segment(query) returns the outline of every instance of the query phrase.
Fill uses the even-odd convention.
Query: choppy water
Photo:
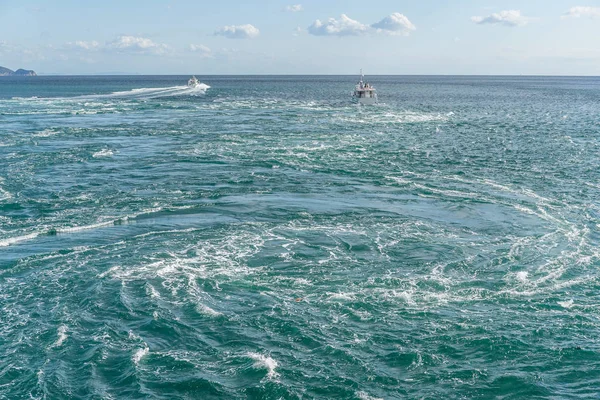
[[[0,79],[0,398],[159,398],[163,399],[220,398],[304,399],[317,398],[598,398],[600,388],[600,78],[460,77],[372,77],[382,104],[364,108],[348,103],[355,77],[200,77],[210,88],[191,90],[181,87],[189,77],[42,77]]]

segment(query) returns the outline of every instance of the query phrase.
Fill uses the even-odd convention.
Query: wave
[[[66,333],[67,331],[67,327],[66,325],[62,325],[58,328],[57,333],[57,340],[49,347],[53,348],[56,347],[60,347],[68,337]]]
[[[1,187],[0,188],[0,201],[11,199],[13,197],[11,193]]]
[[[137,349],[132,356],[132,361],[137,365],[138,365],[142,358],[148,354],[149,353],[149,349],[146,345],[145,347]]]
[[[113,155],[113,151],[109,149],[104,149],[94,153],[92,156],[94,158],[109,157]]]
[[[246,356],[255,361],[254,368],[261,369],[267,369],[267,378],[271,379],[279,376],[279,373],[275,371],[278,365],[278,362],[269,356],[266,356],[262,354],[251,352],[247,352]]]
[[[16,244],[20,242],[31,240],[37,238],[42,233],[36,232],[33,233],[16,237],[12,237],[3,239],[0,239],[0,247],[5,247],[10,246]]]
[[[360,391],[356,393],[356,396],[361,400],[383,400],[383,398],[380,398],[374,397],[363,391]]]

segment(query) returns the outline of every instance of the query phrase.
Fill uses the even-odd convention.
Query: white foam
[[[370,313],[367,311],[355,310],[351,309],[350,312],[355,315],[361,320],[363,321],[370,320],[372,317],[371,313]]]
[[[394,290],[393,293],[395,297],[400,299],[404,301],[405,303],[409,304],[414,305],[415,303],[413,299],[413,295],[409,292],[405,291],[397,292]]]
[[[354,340],[353,338],[352,343],[357,344],[365,343],[368,340],[363,338],[364,339],[359,338],[355,333],[354,336]]]
[[[356,294],[352,293],[340,292],[338,293],[331,293],[329,294],[329,298],[333,300],[345,300],[350,301],[354,300]]]
[[[0,247],[5,247],[21,242],[31,240],[36,238],[41,234],[37,232],[36,232],[34,233],[33,233],[21,236],[3,239],[0,239]]]
[[[412,183],[412,181],[398,177],[388,176],[385,177],[386,179],[390,179],[401,185],[408,185]]]
[[[148,346],[143,347],[145,348],[141,348],[139,349],[133,354],[132,359],[135,364],[138,365],[141,359],[149,353],[149,349]]]
[[[73,99],[86,100],[91,100],[107,98],[143,99],[150,99],[163,97],[182,96],[186,95],[190,96],[203,95],[211,87],[201,82],[199,85],[193,88],[186,86],[160,87],[156,88],[139,88],[126,91],[121,91],[100,95],[89,95],[77,97]]]
[[[109,149],[103,149],[103,150],[96,152],[92,155],[93,158],[106,157],[108,157],[113,155],[113,151]]]
[[[151,298],[158,299],[161,297],[159,292],[150,284],[148,283],[146,286],[146,292]],[[107,270],[105,273],[108,272]]]
[[[540,286],[548,280],[554,280],[564,271],[554,271],[536,281],[531,281],[530,283],[533,289],[527,290],[523,290],[523,288],[514,289],[514,288],[499,291],[496,294],[500,296],[509,295],[516,297],[527,297],[536,295],[543,293],[558,291],[576,285],[582,284],[588,282],[588,278],[578,278],[560,282],[552,283],[549,285]],[[570,302],[563,302],[568,305]]]
[[[435,193],[444,195],[446,197],[455,197],[464,198],[479,199],[481,194],[469,192],[463,192],[455,190],[445,189],[440,189],[429,186],[413,183],[415,187],[419,188],[423,190]]]
[[[151,280],[157,279],[166,291],[161,291],[161,298],[168,301],[170,297],[175,300],[187,297],[196,306],[196,311],[209,317],[216,318],[221,315],[218,311],[209,307],[210,301],[207,296],[194,282],[198,279],[239,280],[249,275],[261,273],[263,267],[248,267],[246,260],[260,250],[263,244],[261,236],[253,233],[243,232],[244,233],[230,235],[224,238],[202,241],[197,244],[177,252],[169,252],[167,257],[150,257],[134,266],[115,266],[99,274],[99,278],[117,279],[123,282],[140,279]],[[151,288],[146,287],[147,292],[151,292]]]
[[[569,309],[569,308],[573,307],[574,303],[575,302],[571,299],[566,301],[561,301],[557,302],[561,307]]]
[[[68,337],[66,333],[67,331],[67,326],[63,325],[62,325],[58,328],[57,333],[57,340],[50,346],[51,348],[56,347],[60,347],[63,343]]]
[[[271,356],[266,356],[262,354],[250,352],[245,355],[255,361],[254,366],[256,368],[264,368],[268,370],[267,377],[271,379],[275,378],[280,375],[275,371],[278,365],[277,361],[270,357]]]
[[[46,129],[44,130],[39,132],[33,135],[33,136],[38,137],[47,137],[52,136],[57,134],[57,131],[52,129]]]
[[[517,279],[522,282],[527,282],[529,273],[526,271],[520,271],[515,274]]]
[[[420,123],[438,121],[447,121],[450,115],[444,116],[440,114],[426,114],[408,111],[400,112],[393,112],[380,113],[372,113],[366,114],[362,113],[355,115],[338,114],[333,116],[334,121],[344,122],[342,123],[350,122],[354,124],[384,124]]]
[[[371,396],[365,392],[364,391],[360,391],[356,393],[356,395],[357,397],[362,400],[384,400],[383,398],[379,398]]]
[[[103,278],[109,275],[117,274],[121,272],[122,272],[122,268],[119,266],[115,266],[97,275],[98,278]]]
[[[222,315],[222,313],[215,310],[203,304],[199,303],[198,305],[197,303],[196,309],[199,313],[212,317],[216,317]]]
[[[534,211],[528,208],[522,206],[518,204],[514,204],[513,207],[517,210],[524,213],[537,216],[538,214]]]
[[[0,201],[11,199],[13,197],[12,194],[1,187],[0,188]]]
[[[36,375],[38,379],[38,385],[41,385],[43,382],[45,374],[43,370],[41,368],[37,373]]]
[[[94,224],[80,226],[60,228],[56,229],[57,234],[58,233],[72,233],[77,232],[104,227],[110,226],[114,225],[116,221],[114,220],[109,220],[111,221],[107,221]]]
[[[296,278],[298,279],[294,279],[293,282],[294,285],[303,285],[303,286],[307,285],[311,285],[313,283],[309,280],[304,278]]]

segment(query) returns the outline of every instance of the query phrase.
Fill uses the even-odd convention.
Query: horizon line
[[[341,74],[330,74],[326,73],[322,74],[317,73],[301,74],[288,74],[284,73],[274,74],[263,73],[245,74],[210,74],[188,73],[162,74],[120,73],[89,73],[79,74],[57,73],[38,73],[37,77],[44,76],[166,76],[187,76],[191,75],[208,76],[357,76],[360,74],[351,74],[347,73]],[[493,74],[489,73],[479,74],[415,74],[408,73],[404,74],[368,74],[365,76],[426,76],[437,77],[441,76],[480,77],[491,77],[495,76],[518,77],[600,77],[600,75],[586,75],[564,74]],[[7,76],[5,77],[30,78],[35,78],[36,76]]]

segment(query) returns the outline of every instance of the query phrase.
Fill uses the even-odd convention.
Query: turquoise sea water
[[[349,103],[356,77],[198,77],[211,88],[191,90],[182,87],[189,77],[49,77],[0,79],[0,398],[69,399],[236,399],[571,398],[600,397],[600,78],[539,77],[370,77],[378,91],[381,104],[365,108]]]

